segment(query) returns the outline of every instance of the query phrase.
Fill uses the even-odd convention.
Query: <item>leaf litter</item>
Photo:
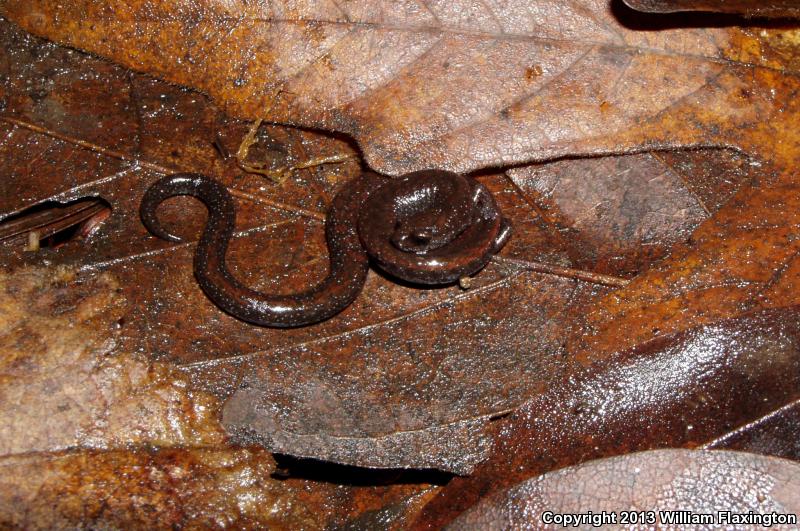
[[[369,466],[415,466],[413,462],[464,472],[488,456],[487,437],[494,437],[492,458],[479,468],[473,481],[480,486],[503,470],[498,464],[530,435],[525,430],[532,406],[560,380],[592,368],[600,375],[613,374],[621,352],[655,351],[650,344],[774,307],[777,312],[795,305],[794,197],[791,163],[798,151],[792,96],[796,87],[790,30],[667,27],[604,2],[567,3],[574,27],[537,24],[562,6],[549,1],[518,19],[522,32],[506,26],[514,17],[457,19],[453,13],[438,12],[431,34],[440,40],[416,58],[419,49],[396,47],[391,38],[415,39],[424,46],[428,29],[409,13],[395,29],[385,22],[403,11],[353,10],[324,18],[325,4],[306,12],[257,14],[261,18],[216,18],[220,4],[208,1],[208,18],[188,27],[189,39],[156,48],[135,40],[160,35],[147,29],[163,15],[170,24],[185,24],[181,4],[120,7],[118,17],[71,18],[71,4],[20,6],[8,0],[0,8],[30,30],[102,54],[134,68],[206,90],[234,114],[349,132],[372,166],[393,174],[425,165],[461,170],[563,156],[650,150],[661,147],[732,146],[755,158],[745,164],[736,152],[702,151],[569,160],[483,176],[519,229],[504,258],[477,278],[477,290],[417,293],[373,275],[369,302],[320,330],[282,336],[259,329],[258,335],[204,306],[188,271],[191,248],[154,250],[131,217],[141,186],[175,166],[227,177],[239,198],[266,206],[274,217],[266,223],[255,208],[242,240],[266,231],[274,239],[303,242],[299,251],[242,242],[241,264],[258,264],[268,269],[241,273],[261,289],[290,289],[325,271],[318,221],[328,198],[356,166],[338,170],[338,175],[311,171],[312,195],[304,186],[282,188],[283,199],[264,199],[263,185],[234,176],[207,146],[222,122],[236,122],[206,110],[203,99],[178,90],[163,112],[145,111],[149,97],[170,97],[158,84],[93,59],[92,66],[107,74],[115,97],[82,121],[78,111],[98,85],[63,91],[75,81],[33,71],[37,92],[7,83],[3,90],[6,141],[2,147],[15,186],[4,211],[75,193],[76,182],[43,179],[44,193],[24,184],[32,172],[17,161],[44,144],[50,163],[64,163],[58,153],[75,152],[64,173],[90,178],[80,190],[109,195],[119,214],[90,271],[110,271],[133,306],[153,315],[129,320],[130,328],[121,334],[120,345],[168,363],[187,375],[191,390],[222,400],[250,419],[250,431],[256,424],[269,432],[255,435],[262,442],[299,453]],[[462,420],[471,400],[486,422],[528,401],[519,412],[487,424],[488,429],[442,456],[426,450],[423,436],[402,448],[408,453],[398,457],[395,440],[381,453],[377,440],[434,430]],[[299,37],[320,29],[343,28],[343,43],[309,59],[281,48],[263,64],[248,62],[259,41],[291,28]],[[745,407],[730,425],[713,424],[701,407],[685,427],[708,421],[707,438],[718,442],[792,410],[786,387],[755,389],[774,398],[758,410]],[[176,59],[197,32],[210,40],[258,37],[207,78],[195,76],[222,59],[213,53],[202,55],[197,67],[175,69]],[[356,62],[368,77],[352,76],[335,56],[376,41],[385,69],[376,88],[371,62]],[[458,504],[442,511],[442,500],[471,499],[465,480],[455,480],[425,509],[420,524],[451,518]],[[510,330],[486,339],[479,314],[499,293],[512,312],[498,318]],[[493,60],[477,68],[471,53],[546,58],[519,73],[534,89],[519,84],[516,72],[521,62]],[[611,430],[606,450],[587,452],[591,439],[577,439],[567,460],[620,451],[626,436]],[[311,67],[290,80],[265,74],[293,57],[332,69]],[[455,48],[468,50],[455,72],[439,77],[424,75]],[[356,369],[366,367],[401,369],[413,389],[388,373],[373,383]],[[633,172],[667,167],[661,180],[643,182],[608,169],[630,167]],[[508,478],[515,480],[556,467],[557,461],[547,456]],[[426,318],[452,341],[424,338],[415,333]],[[64,249],[46,259],[77,266],[84,254]],[[172,218],[194,217],[198,227],[203,212],[173,205]],[[86,60],[43,43],[33,47],[70,61]],[[484,383],[484,340],[497,352]],[[120,58],[114,38],[138,48],[136,55]],[[286,131],[302,142],[325,142],[312,133]],[[454,100],[435,86],[459,86],[466,90]],[[388,345],[385,358],[363,356],[365,349]],[[13,252],[9,264],[18,267],[33,259]],[[332,413],[318,392],[345,405]],[[466,348],[466,360],[449,357],[452,348]],[[426,80],[428,93],[414,92],[415,80]],[[110,129],[102,132],[92,125],[96,114]],[[111,178],[95,182],[98,164]],[[142,29],[132,37],[123,24],[132,23]],[[465,448],[487,448],[477,456],[465,454]],[[530,296],[508,296],[524,285]],[[517,383],[512,370],[531,371]],[[411,52],[405,59],[391,56],[392,50]],[[599,181],[597,188],[580,188],[580,183]],[[658,444],[658,433],[641,443]],[[791,310],[778,314],[791,323]]]

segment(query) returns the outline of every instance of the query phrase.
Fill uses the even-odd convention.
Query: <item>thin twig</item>
[[[327,164],[339,164],[356,158],[353,154],[337,154],[318,157],[290,166],[285,166],[275,169],[268,169],[266,163],[262,162],[256,162],[250,163],[246,162],[247,157],[250,149],[256,141],[256,135],[263,121],[262,119],[256,119],[242,140],[236,154],[237,164],[243,171],[254,174],[262,175],[268,178],[277,184],[283,183],[295,170],[310,168]]]

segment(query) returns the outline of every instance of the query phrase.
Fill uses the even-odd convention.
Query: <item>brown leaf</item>
[[[0,458],[0,526],[14,528],[37,529],[98,527],[116,529],[232,528],[324,529],[330,526],[344,526],[357,515],[366,520],[372,512],[381,514],[385,526],[426,499],[427,492],[411,485],[376,487],[369,489],[293,480],[274,480],[275,463],[270,455],[259,449],[162,449],[149,451],[82,451],[51,455],[32,454]]]
[[[266,355],[259,354],[216,362],[213,371],[203,371],[208,379],[223,373],[245,374],[244,385],[226,404],[222,422],[231,431],[256,438],[274,451],[372,467],[438,468],[459,473],[469,473],[475,463],[485,460],[489,447],[484,431],[490,418],[510,411],[564,369],[564,362],[556,353],[561,349],[560,332],[573,306],[589,293],[587,288],[562,279],[544,279],[517,273],[433,307],[429,307],[404,317]],[[508,308],[527,308],[523,318],[508,315]]]
[[[576,329],[571,341],[575,342],[576,355],[598,358],[610,352],[640,344],[660,335],[735,316],[748,309],[782,307],[797,304],[798,298],[792,287],[796,281],[798,248],[794,235],[800,217],[797,216],[800,197],[793,171],[775,174],[768,166],[760,179],[743,188],[714,216],[698,227],[686,243],[674,246],[669,257],[613,295],[596,300],[593,309],[586,314],[586,324],[582,330]]]
[[[107,448],[148,444],[166,447],[179,445],[202,446],[223,443],[223,434],[214,416],[217,407],[212,396],[188,391],[185,377],[166,364],[151,364],[143,355],[117,352],[117,325],[123,314],[124,302],[120,301],[119,288],[111,275],[76,275],[73,271],[58,269],[18,271],[12,276],[0,273],[3,307],[0,317],[0,376],[0,413],[4,420],[0,429],[0,455],[53,451],[76,447]]]
[[[745,425],[706,444],[706,448],[719,448],[734,449],[767,455],[782,457],[789,459],[800,460],[800,405],[800,401],[793,401],[772,413]]]
[[[16,102],[4,154],[6,213],[44,200],[72,200],[78,195],[99,195],[110,202],[115,212],[88,248],[74,244],[40,255],[10,251],[7,260],[10,267],[39,262],[44,257],[85,270],[113,273],[129,307],[118,345],[123,352],[142,352],[159,361],[176,363],[190,379],[192,389],[225,399],[238,392],[224,423],[238,433],[249,430],[240,416],[256,408],[279,412],[259,419],[282,430],[278,435],[259,428],[260,441],[274,451],[374,467],[432,467],[465,473],[486,457],[485,427],[489,420],[518,406],[549,379],[565,370],[564,360],[552,353],[561,350],[563,328],[586,299],[609,288],[551,275],[543,276],[526,271],[528,256],[559,256],[548,232],[502,175],[483,176],[517,226],[515,239],[508,252],[521,263],[493,265],[474,279],[472,289],[421,290],[400,285],[372,272],[361,297],[340,316],[315,326],[292,330],[271,330],[250,326],[225,315],[205,298],[191,274],[192,245],[165,244],[146,234],[137,217],[138,200],[149,182],[170,169],[160,159],[185,169],[214,172],[236,192],[240,233],[228,253],[233,267],[246,283],[264,291],[299,290],[324,274],[326,265],[321,218],[332,195],[359,168],[353,163],[334,167],[346,176],[305,170],[277,188],[256,177],[241,177],[232,167],[221,164],[211,144],[219,126],[222,140],[241,138],[245,131],[237,124],[229,125],[196,95],[137,78],[128,79],[116,70],[93,76],[93,83],[115,91],[124,83],[133,101],[113,107],[131,115],[137,143],[109,148],[79,140],[58,129],[64,116],[84,116],[84,101],[68,95],[86,90],[77,67],[72,76],[48,77],[62,61],[75,61],[73,56],[53,47],[29,57],[42,45],[31,40],[14,47],[20,60],[28,53],[27,71],[5,86],[7,100]],[[263,131],[262,154],[283,152],[287,162],[351,148],[342,141],[275,127]],[[62,107],[61,118],[49,118],[44,127],[31,123],[38,105],[56,98],[77,103]],[[188,201],[175,201],[162,217],[185,226],[203,218],[200,209],[187,210]],[[33,101],[28,96],[31,78],[59,88]],[[47,159],[49,175],[69,175],[67,182],[29,171],[30,159]],[[92,162],[71,167],[76,153]],[[262,390],[257,400],[240,400]],[[13,32],[7,38],[22,39]]]
[[[800,509],[800,465],[786,460],[736,452],[700,452],[684,450],[662,450],[633,454],[591,462],[550,473],[521,483],[507,490],[487,498],[453,522],[451,528],[509,529],[514,528],[545,527],[545,512],[570,515],[574,518],[587,514],[603,525],[613,524],[631,528],[647,528],[649,523],[662,528],[758,527],[763,523],[768,528],[780,523],[792,525]],[[771,518],[760,522],[751,519],[753,514]],[[587,528],[595,525],[591,519],[580,524]],[[622,512],[634,512],[624,523]]]
[[[431,167],[465,171],[481,167],[546,159],[571,154],[593,154],[692,145],[728,145],[790,164],[798,151],[796,79],[784,73],[795,68],[777,55],[759,53],[771,39],[792,42],[786,30],[775,29],[761,37],[737,28],[666,27],[658,21],[648,23],[620,3],[603,0],[550,0],[533,4],[523,0],[503,4],[458,2],[434,3],[315,2],[259,4],[215,0],[166,2],[6,0],[0,12],[30,31],[113,59],[127,66],[204,90],[239,115],[347,132],[357,139],[371,167],[390,174]]]
[[[699,224],[718,210],[743,183],[748,183],[762,171],[762,164],[727,150],[699,152],[655,152],[624,156],[564,160],[512,169],[507,173],[526,199],[554,232],[562,236],[566,253],[574,267],[612,275],[635,276],[651,263],[665,256],[675,244],[685,241]]]
[[[182,363],[194,386],[226,399],[244,382],[251,387],[234,394],[225,423],[237,432],[255,432],[264,445],[283,452],[372,466],[430,466],[465,472],[487,455],[483,428],[491,417],[506,413],[543,388],[555,375],[570,371],[565,360],[551,353],[561,351],[561,336],[585,301],[606,289],[524,272],[533,258],[567,265],[595,265],[575,257],[574,248],[552,228],[552,220],[532,218],[529,206],[498,178],[488,179],[518,230],[506,253],[521,262],[484,272],[472,292],[407,290],[374,276],[356,306],[320,327],[288,331],[256,329],[226,317],[204,299],[188,271],[192,248],[166,246],[144,235],[136,217],[136,198],[151,177],[140,178],[135,171],[118,170],[140,150],[146,159],[177,161],[182,168],[225,172],[209,145],[215,123],[195,95],[169,92],[156,83],[125,76],[112,70],[105,79],[96,74],[93,83],[116,90],[124,84],[134,101],[113,107],[132,114],[139,145],[119,145],[117,154],[95,149],[96,157],[113,168],[112,178],[94,182],[90,173],[76,183],[84,193],[97,193],[114,200],[117,216],[103,239],[93,242],[93,254],[102,260],[87,264],[81,248],[63,249],[59,259],[83,264],[84,269],[114,271],[133,307],[149,310],[127,321],[122,341],[126,351],[144,351],[162,359]],[[284,214],[299,214],[304,221],[292,231],[276,234],[284,241],[303,237],[301,264],[323,254],[319,218],[334,190],[327,176],[310,184],[321,193],[314,202],[306,181],[294,181],[276,192],[286,199],[266,203],[279,208],[272,228],[256,204],[241,204],[242,225],[274,231],[295,222]],[[664,188],[641,188],[644,205],[622,210],[631,231],[654,225],[647,219],[657,207],[653,201],[695,209],[684,233],[706,215],[697,196],[715,207],[727,198],[693,194],[693,171],[673,171]],[[307,284],[308,270],[293,269],[279,283],[267,279],[294,261],[297,250],[290,248],[276,255],[274,246],[264,247],[255,242],[264,237],[251,232],[232,248],[233,264],[260,264],[260,271],[242,271],[253,285],[278,290]],[[551,170],[566,175],[594,174],[598,179],[614,165],[633,170],[634,177],[605,189],[625,192],[647,182],[634,176],[652,171],[651,156],[638,156],[557,163]],[[56,97],[47,93],[30,102],[24,98],[28,84],[23,91],[10,86],[8,96],[20,118],[54,120],[34,113],[36,108]],[[45,86],[52,83],[45,74],[60,59],[58,50],[39,54],[18,81],[32,77]],[[13,134],[53,150],[72,149],[62,140],[43,137],[42,132],[13,123]],[[20,183],[10,198],[18,198],[31,184],[27,174],[16,175],[14,154],[31,156],[18,150],[7,157],[11,176],[7,184]],[[242,200],[264,202],[264,185],[259,180],[243,184]],[[667,230],[648,242],[656,257],[665,252],[676,239]],[[63,116],[84,115],[83,99],[66,97],[75,106],[64,106],[53,127],[61,127]],[[59,192],[59,181],[48,180],[39,185],[43,198],[74,196],[74,192]],[[282,153],[295,141],[266,137],[267,152]],[[86,90],[67,77],[57,98]],[[449,445],[439,447],[428,443],[444,430],[450,430]],[[410,340],[418,329],[436,331],[413,341],[414,356],[409,359]],[[382,368],[383,379],[363,370],[364,365]],[[16,45],[19,55],[40,44]],[[685,156],[702,162],[706,156],[699,152]],[[197,310],[187,315],[185,309],[189,300]],[[319,392],[334,404],[333,408],[319,399]],[[570,198],[568,207],[586,209]],[[222,140],[236,137],[231,131],[222,133]],[[157,173],[161,166],[149,164],[148,171]],[[603,222],[614,218],[606,211],[600,217]],[[166,132],[182,128],[180,138]],[[69,168],[60,173],[80,176]],[[268,417],[256,411],[276,411]],[[286,135],[276,128],[271,135]],[[528,310],[508,312],[507,307]]]
[[[249,374],[244,385],[226,404],[223,423],[246,442],[256,440],[278,452],[375,467],[436,467],[464,474],[487,456],[486,421],[515,407],[521,399],[545,388],[556,375],[571,369],[553,356],[562,351],[562,336],[583,296],[569,303],[570,282],[515,279],[445,308],[388,323],[382,326],[281,352],[293,361],[290,365],[272,357],[269,364],[260,363],[262,355],[217,362],[212,373],[204,371],[207,380],[218,381],[233,372]],[[588,224],[575,226],[575,238],[565,238],[567,251],[587,252],[591,245],[620,239],[597,234],[597,222],[618,228],[623,217],[629,228],[619,232],[648,231],[648,258],[665,253],[682,234],[675,234],[675,226],[663,222],[662,210],[681,214],[692,207],[695,215],[682,221],[683,239],[709,213],[701,198],[714,209],[729,199],[731,191],[717,185],[702,193],[709,179],[684,167],[695,161],[720,168],[725,161],[736,169],[713,176],[717,179],[742,180],[754,167],[726,152],[702,154],[695,153],[647,155],[567,161],[535,167],[538,183],[552,175],[568,179],[567,191],[587,190],[592,203],[603,200],[619,202],[618,210],[602,209]],[[562,203],[585,216],[586,204],[570,194]],[[519,235],[506,252],[528,257],[536,248],[521,248]],[[619,267],[625,254],[608,252],[607,261]],[[515,221],[528,214],[513,208],[506,210]],[[579,256],[571,262],[596,269],[596,265]],[[516,319],[510,309],[528,308],[522,318]],[[524,191],[531,181],[514,180]],[[628,249],[640,249],[643,242],[634,241]],[[588,182],[602,183],[590,189],[581,186]],[[414,333],[419,329],[427,331],[425,337]],[[543,221],[553,223],[546,213]]]
[[[791,171],[768,175],[741,189],[717,214],[699,227],[686,244],[673,246],[671,255],[621,289],[595,300],[585,315],[586,323],[572,328],[566,351],[603,376],[603,382],[618,382],[618,376],[613,373],[619,351],[626,348],[650,348],[668,334],[685,333],[701,324],[737,317],[746,309],[777,308],[776,320],[782,314],[791,316],[797,300],[797,251],[793,234],[797,225],[796,182]],[[541,425],[531,423],[540,413],[537,396],[517,413],[498,422],[495,431],[496,448],[492,459],[476,471],[473,480],[452,482],[427,509],[419,526],[438,526],[468,506],[489,489],[498,487],[497,477],[522,479],[557,466],[573,464],[587,458],[614,455],[627,450],[712,443],[787,406],[797,399],[795,389],[767,384],[740,401],[730,390],[744,392],[731,381],[714,391],[698,388],[684,396],[678,393],[679,405],[665,399],[643,417],[640,408],[620,413],[619,418],[601,415],[602,421],[613,424],[575,435],[566,460],[557,458],[566,446],[560,440],[552,457],[541,456],[531,439],[541,437]],[[661,372],[654,357],[652,367],[642,372],[655,379],[643,388],[661,381],[673,381],[676,374]],[[768,382],[785,382],[786,370],[754,366]],[[652,428],[647,418],[673,419],[674,424]],[[692,389],[698,375],[682,381]],[[648,431],[630,435],[633,426]],[[565,417],[558,424],[574,428]],[[694,371],[700,368],[695,362],[686,366]],[[630,403],[647,402],[633,397]],[[594,434],[602,433],[602,444]],[[568,400],[562,396],[553,403]]]
[[[274,479],[275,461],[261,449],[227,449],[217,418],[218,407],[214,398],[188,388],[185,377],[166,363],[149,363],[143,355],[120,353],[115,346],[119,327],[114,325],[125,307],[111,275],[79,275],[58,269],[18,271],[12,276],[0,274],[4,302],[0,314],[0,412],[5,420],[0,428],[0,525],[26,528],[81,527],[97,525],[102,527],[168,529],[178,526],[272,526],[319,529],[378,511],[386,524],[419,506],[431,490],[415,485],[362,488]],[[102,336],[115,329],[110,338]]]
[[[323,528],[333,519],[342,522],[368,508],[381,509],[386,503],[418,504],[421,494],[416,486],[386,487],[370,494],[331,485],[310,490],[303,481],[284,482],[273,479],[274,463],[262,450],[225,450],[213,399],[187,389],[185,378],[163,363],[148,364],[143,356],[115,353],[114,338],[103,338],[102,331],[114,328],[108,320],[117,321],[122,308],[114,281],[107,275],[77,277],[68,271],[51,272],[35,270],[0,276],[4,301],[0,317],[0,375],[0,402],[4,421],[0,433],[0,523],[4,526],[43,528],[99,525],[116,527],[169,528],[174,525],[272,525]],[[171,446],[217,446],[216,450],[166,450]],[[90,451],[57,452],[73,448],[108,448],[108,452]],[[161,448],[156,452],[129,449],[143,444]],[[315,511],[302,509],[314,505]]]

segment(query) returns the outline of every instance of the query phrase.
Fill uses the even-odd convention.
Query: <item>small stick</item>
[[[37,231],[32,231],[28,233],[28,244],[24,250],[28,252],[37,252],[40,248],[40,233]]]
[[[236,154],[237,164],[245,172],[262,175],[279,184],[286,180],[293,171],[300,169],[304,169],[318,166],[326,164],[335,164],[344,162],[353,159],[353,155],[338,154],[319,157],[312,159],[290,166],[286,166],[272,170],[267,168],[265,163],[255,163],[247,164],[246,159],[250,149],[256,141],[256,134],[263,121],[262,119],[256,119],[247,133],[242,140]]]

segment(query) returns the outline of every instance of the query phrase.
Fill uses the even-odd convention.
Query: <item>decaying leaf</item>
[[[103,448],[149,444],[166,447],[180,445],[200,446],[221,444],[223,435],[215,416],[217,407],[212,397],[187,389],[186,377],[166,364],[151,364],[144,355],[115,352],[120,321],[125,312],[116,280],[109,275],[78,276],[73,270],[20,270],[12,276],[0,272],[3,306],[0,315],[0,414],[4,419],[0,429],[0,455],[63,450],[76,447]]]
[[[272,457],[260,449],[232,449],[227,446],[217,416],[219,407],[213,397],[190,389],[184,375],[165,363],[151,363],[142,355],[119,352],[119,321],[126,310],[116,281],[108,274],[79,274],[65,269],[35,269],[0,275],[3,296],[0,311],[0,407],[4,421],[0,429],[0,525],[26,528],[81,527],[98,525],[102,527],[168,529],[174,526],[274,526],[318,529],[364,515],[365,511],[383,511],[387,523],[423,502],[429,491],[416,485],[362,488],[320,484],[312,488],[303,480],[286,481],[273,478],[276,467]]]
[[[100,151],[78,151],[98,161],[79,174],[61,153],[74,149],[68,142],[13,123],[7,149],[21,141],[52,161],[46,173],[72,175],[71,189],[52,179],[44,179],[28,202],[74,198],[77,193],[99,195],[113,201],[115,215],[92,246],[90,262],[81,246],[66,247],[57,253],[58,261],[80,265],[83,269],[113,271],[132,308],[148,310],[127,316],[119,342],[129,352],[143,351],[162,360],[180,362],[195,388],[226,398],[235,393],[224,422],[234,433],[253,436],[273,450],[361,465],[385,467],[437,467],[464,473],[486,457],[485,427],[491,418],[508,412],[567,369],[560,355],[562,330],[586,299],[608,288],[555,277],[547,278],[506,265],[484,273],[465,294],[456,289],[423,292],[400,287],[372,276],[363,297],[341,317],[309,329],[270,331],[239,323],[221,313],[203,297],[189,271],[191,247],[168,247],[143,233],[136,217],[137,198],[159,167],[129,168],[136,145],[115,144],[117,158]],[[258,263],[259,267],[245,269],[246,280],[265,290],[307,285],[309,273],[302,268],[274,278],[294,261],[324,264],[319,218],[325,209],[310,201],[309,190],[319,190],[324,201],[334,194],[328,174],[320,174],[316,180],[289,182],[280,191],[282,203],[265,196],[264,185],[253,180],[241,186],[240,229],[256,228],[231,249],[233,264]],[[130,102],[113,107],[131,115],[144,114],[135,130],[145,157],[187,169],[220,171],[219,161],[211,147],[215,123],[196,96],[168,91],[149,81],[134,80]],[[52,108],[54,99],[76,102],[62,107],[61,116],[85,113],[82,100],[68,96],[83,89],[69,78],[49,78],[46,73],[60,62],[77,60],[73,56],[44,46],[11,33],[7,37],[21,60],[27,48],[34,59],[6,92],[21,120],[42,120],[37,108]],[[507,254],[521,261],[537,259],[566,266],[588,264],[570,258],[572,249],[551,225],[540,223],[504,183],[494,177],[486,182],[495,190],[517,229]],[[31,188],[30,176],[14,169],[33,153],[8,151],[8,206],[13,209]],[[604,159],[560,164],[561,175],[614,174]],[[105,65],[95,61],[93,84],[114,90],[125,81],[113,69],[102,75]],[[632,228],[648,223],[654,206],[621,209]],[[672,173],[677,204],[698,204],[684,188],[690,174]],[[185,116],[199,117],[171,147],[158,137],[158,131],[184,127]],[[264,245],[263,230],[284,242],[305,234],[303,245],[276,254],[277,244]],[[28,79],[38,80],[36,85],[60,87],[28,101]],[[650,239],[651,249],[662,254],[673,241],[667,232]],[[287,146],[267,137],[268,154],[285,152]],[[618,162],[635,172],[646,156]],[[164,219],[176,221],[178,211],[185,217],[196,211],[166,210]],[[708,215],[697,207],[688,227]],[[111,177],[97,179],[93,172],[108,166]],[[271,200],[271,218],[262,215],[264,199]],[[235,136],[223,129],[223,140],[233,147]],[[687,155],[699,161],[712,154],[697,152]],[[36,257],[20,253],[17,258],[35,262]],[[509,307],[531,310],[507,314]],[[186,315],[188,300],[196,310]],[[76,129],[80,121],[66,120]],[[433,332],[420,337],[419,329]]]
[[[75,528],[98,527],[116,529],[237,528],[321,529],[344,526],[378,514],[386,527],[425,501],[430,492],[413,485],[362,488],[294,480],[274,479],[275,463],[270,454],[258,449],[162,449],[149,450],[80,451],[55,454],[27,454],[0,458],[0,526],[31,529]]]
[[[0,218],[44,202],[103,196],[113,211],[91,238],[29,252],[12,241],[0,247],[4,271],[0,275],[0,408],[5,422],[0,428],[0,525],[33,528],[73,527],[162,528],[218,525],[323,528],[374,521],[388,524],[418,510],[431,493],[430,476],[407,477],[393,472],[361,479],[351,470],[333,472],[319,465],[295,472],[309,479],[280,479],[273,458],[262,449],[230,447],[220,423],[221,400],[189,382],[189,376],[172,363],[176,357],[205,352],[199,327],[181,336],[176,325],[144,310],[164,306],[146,282],[164,282],[163,294],[173,298],[180,282],[194,295],[181,299],[183,319],[187,304],[208,305],[192,279],[190,269],[166,278],[163,270],[142,268],[141,261],[158,254],[161,243],[144,233],[137,216],[137,201],[144,186],[172,165],[211,173],[226,167],[212,146],[215,131],[231,148],[247,129],[247,124],[227,122],[204,97],[145,78],[131,78],[127,72],[102,61],[33,39],[4,22],[0,31],[7,54],[1,57],[0,99],[6,110],[2,121]],[[274,224],[275,218],[263,220],[263,211],[308,217],[311,226],[320,226],[318,212],[343,166],[337,163],[310,185],[292,174],[297,185],[273,190],[284,197],[268,197],[264,183],[253,178],[251,192],[239,196],[245,204],[259,205],[251,213],[241,208],[240,221],[244,234]],[[307,143],[323,155],[333,142],[311,134],[264,127],[251,156],[266,157],[278,167],[314,158],[302,151]],[[188,235],[202,222],[202,208],[187,202],[165,205],[163,218]],[[260,328],[244,339],[220,330],[209,335],[252,343]],[[355,485],[340,485],[328,481],[337,474],[351,478]],[[293,268],[291,252],[272,258]]]
[[[655,152],[632,155],[574,159],[525,166],[507,171],[513,183],[553,231],[561,236],[565,251],[573,267],[622,277],[635,276],[655,261],[669,253],[673,245],[685,241],[702,221],[706,220],[728,201],[743,183],[749,183],[762,172],[763,164],[728,150]]]
[[[589,294],[588,288],[569,280],[549,279],[517,273],[482,288],[475,288],[451,301],[384,323],[287,349],[216,362],[214,369],[203,371],[208,376],[232,372],[243,373],[245,388],[238,390],[226,404],[222,421],[230,431],[258,437],[267,447],[280,452],[366,466],[439,468],[459,473],[468,473],[474,464],[487,458],[486,424],[491,417],[506,413],[566,368],[560,355],[560,331],[573,306]],[[506,308],[530,307],[538,301],[542,307],[519,319],[506,314]]]
[[[798,153],[796,80],[784,71],[793,68],[779,57],[759,53],[763,39],[736,28],[642,26],[629,8],[607,0],[556,0],[470,3],[466,2],[275,2],[268,5],[237,1],[100,1],[4,0],[0,12],[29,31],[114,59],[122,64],[206,91],[237,115],[347,132],[357,139],[370,166],[391,175],[431,167],[457,171],[571,155],[607,153],[692,145],[727,145],[789,163]]]
[[[591,292],[573,281],[517,277],[458,296],[461,302],[452,302],[360,331],[304,344],[299,348],[236,357],[193,367],[207,381],[229,381],[232,374],[243,374],[244,389],[237,391],[226,405],[223,423],[245,441],[257,440],[276,451],[374,467],[436,467],[466,474],[488,451],[484,430],[489,419],[515,408],[519,400],[547,387],[555,376],[572,370],[561,356],[563,331],[575,320],[574,312]],[[590,175],[594,181],[611,183],[594,189],[593,196],[613,199],[623,194],[626,199],[615,212],[603,208],[588,225],[575,227],[575,233],[597,243],[616,241],[597,235],[597,222],[613,224],[624,217],[632,232],[658,230],[648,236],[649,252],[632,264],[638,269],[667,250],[676,237],[669,225],[659,226],[651,220],[663,218],[656,205],[678,205],[673,211],[679,218],[688,205],[697,214],[683,222],[686,233],[730,197],[690,193],[689,189],[702,191],[705,181],[692,179],[693,173],[681,174],[680,165],[702,160],[718,166],[726,157],[723,153],[661,154],[675,163],[670,172],[659,162],[663,178],[645,182],[643,175],[658,159],[642,155],[616,158],[568,161],[536,167],[536,175],[580,179]],[[550,249],[542,249],[535,232],[524,232],[528,206],[508,209],[520,232],[507,250],[510,256],[558,261],[557,245],[563,245],[565,263],[599,268],[588,260],[568,259],[578,249],[586,251],[588,245],[575,244],[575,239],[549,240]],[[729,171],[721,174],[733,180],[746,178],[752,167],[739,161],[735,166],[746,172]],[[628,256],[607,251],[606,262],[620,266]],[[530,308],[520,319],[506,313],[508,308]],[[613,179],[634,175],[621,186]],[[649,198],[654,186],[658,192],[672,191]],[[715,194],[724,193],[725,187],[714,187]],[[514,181],[524,189],[530,181]],[[419,328],[428,332],[423,337],[415,333]],[[560,233],[549,224],[551,235]]]
[[[726,448],[792,459],[796,461],[800,460],[800,405],[800,401],[793,401],[772,413],[745,425],[706,444],[705,448]]]
[[[189,378],[191,389],[209,393],[224,400],[238,392],[224,423],[237,434],[257,432],[260,442],[275,451],[366,466],[443,468],[464,473],[486,457],[485,428],[490,419],[511,410],[565,369],[565,360],[558,355],[563,327],[588,297],[607,290],[607,286],[530,272],[518,265],[493,265],[474,279],[472,289],[420,290],[397,284],[377,274],[370,274],[363,295],[341,315],[317,326],[293,330],[271,330],[246,325],[224,314],[206,300],[191,274],[192,245],[166,244],[146,234],[137,217],[138,198],[164,165],[215,173],[237,193],[240,233],[229,254],[233,267],[245,282],[259,289],[274,291],[301,289],[324,274],[326,265],[321,218],[332,195],[358,167],[353,164],[336,165],[332,171],[306,171],[276,188],[257,177],[241,178],[237,168],[222,165],[211,144],[217,133],[231,146],[247,129],[228,127],[199,96],[145,80],[125,81],[117,70],[105,71],[99,61],[91,84],[113,90],[125,85],[133,100],[113,105],[123,116],[142,114],[142,127],[131,123],[147,165],[136,167],[137,143],[115,145],[115,154],[97,146],[98,138],[78,152],[80,164],[73,169],[74,138],[53,137],[53,128],[63,121],[80,128],[85,103],[68,95],[85,90],[82,75],[51,77],[47,74],[64,62],[77,61],[73,54],[7,32],[19,58],[33,59],[6,87],[6,99],[15,102],[15,121],[7,125],[5,212],[49,199],[68,200],[80,195],[98,195],[111,202],[114,213],[89,247],[69,245],[35,255],[8,248],[7,264],[19,266],[47,259],[91,271],[112,272],[130,306],[118,338],[122,351],[147,353],[154,360],[176,363]],[[484,177],[517,227],[508,255],[522,261],[536,257],[569,260],[525,204],[519,205],[513,188],[500,175]],[[315,158],[316,153],[350,149],[345,142],[274,128],[263,131],[262,154]],[[202,212],[185,200],[164,209],[163,219],[188,235],[202,222]],[[37,108],[54,106],[53,99],[76,102],[62,107],[61,114],[75,119],[48,122],[39,130]],[[255,429],[241,418],[258,410],[273,412],[254,416],[281,431]],[[30,78],[42,86],[58,86],[33,100],[28,96]],[[45,176],[27,172],[29,158],[47,160]],[[171,125],[184,131],[180,139],[163,134]],[[508,313],[507,308],[525,306],[529,312]],[[60,135],[75,135],[75,129],[54,130]],[[446,432],[448,444],[434,444]],[[51,175],[70,175],[65,183]]]
[[[792,461],[737,452],[704,452],[684,450],[662,450],[633,454],[590,462],[544,475],[487,498],[452,523],[452,528],[506,529],[562,527],[557,525],[546,526],[543,513],[575,515],[588,515],[595,518],[606,515],[606,519],[594,521],[629,529],[664,528],[713,529],[723,527],[742,528],[763,527],[791,529],[800,509],[800,465]],[[581,523],[581,528],[595,527],[592,519]],[[770,518],[762,521],[750,520],[753,514]],[[623,512],[634,512],[623,526]],[[705,518],[706,514],[712,519],[704,522],[691,518]]]

